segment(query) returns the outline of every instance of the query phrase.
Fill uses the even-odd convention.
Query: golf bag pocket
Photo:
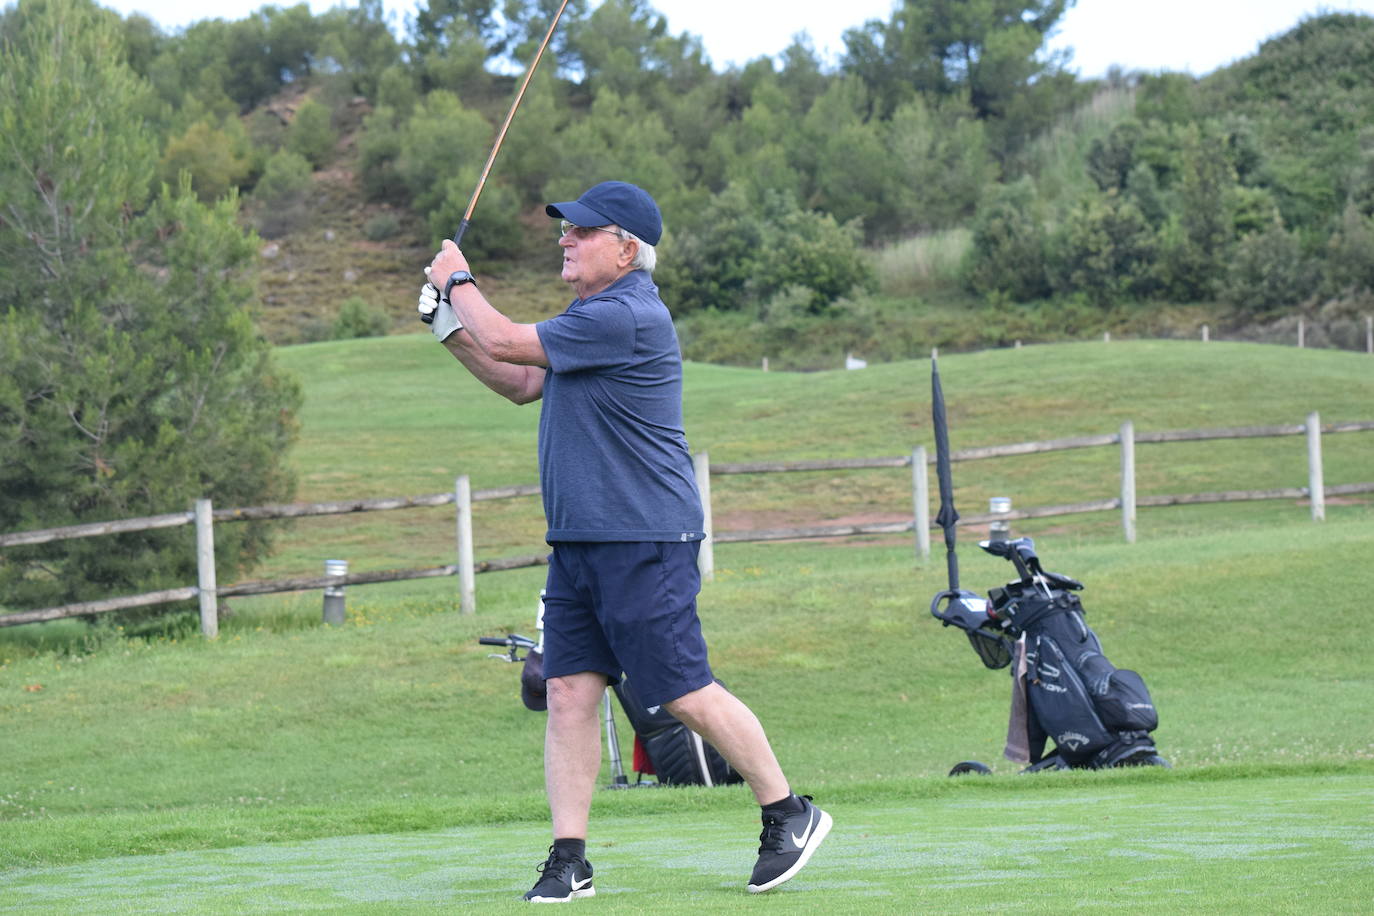
[[[680,724],[679,720],[661,706],[647,707],[640,698],[635,686],[631,684],[629,677],[625,675],[613,688],[635,733],[641,736],[650,735]]]
[[[1071,763],[1088,757],[1114,740],[1115,734],[1107,729],[1095,710],[1095,704],[1083,682],[1057,643],[1048,635],[1035,636],[1033,652],[1028,650],[1027,696],[1031,713],[1040,729],[1053,740],[1061,755]]]
[[[665,785],[701,785],[710,786],[741,782],[742,778],[711,745],[682,724],[678,724],[641,739],[659,782]]]
[[[1158,725],[1158,716],[1145,683],[1137,672],[1126,669],[1116,669],[1108,679],[1105,692],[1097,698],[1098,709],[1103,722],[1108,728],[1121,731],[1153,731]]]
[[[625,675],[614,690],[658,781],[665,785],[716,785],[742,782],[740,774],[733,770],[717,750],[661,706],[646,707],[640,699],[629,677]],[[650,771],[638,770],[642,774]]]

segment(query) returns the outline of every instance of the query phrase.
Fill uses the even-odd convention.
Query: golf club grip
[[[461,246],[462,239],[469,225],[469,219],[463,218],[458,229],[453,237],[453,242],[457,245]],[[421,321],[426,324],[432,324],[434,319],[433,313],[420,315]],[[433,283],[427,284],[438,293],[439,289]]]

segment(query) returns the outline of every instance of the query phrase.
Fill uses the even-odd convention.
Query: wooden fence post
[[[195,504],[195,526],[196,532],[199,604],[202,635],[208,638],[216,638],[218,634],[217,587],[215,564],[213,530],[213,509],[211,499],[198,499]]]
[[[1366,349],[1368,354],[1374,355],[1374,316],[1366,316]]]
[[[713,581],[714,573],[713,544],[713,526],[711,497],[709,452],[703,451],[693,455],[693,467],[703,511],[703,535],[698,556],[698,568],[702,581]]]
[[[929,485],[927,452],[924,446],[917,446],[912,454],[913,498],[914,509],[913,518],[917,559],[921,560],[930,557]]]
[[[475,613],[475,579],[472,525],[472,505],[470,480],[467,474],[456,477],[455,487],[457,559],[460,590],[460,612],[469,616]]]
[[[1128,420],[1121,425],[1120,432],[1121,456],[1121,502],[1123,531],[1127,543],[1135,543],[1136,537],[1135,440],[1133,422]]]
[[[1298,322],[1297,335],[1297,344],[1298,348],[1305,348],[1305,319],[1300,317]]]
[[[1203,324],[1201,331],[1201,340],[1205,343],[1209,341],[1210,334],[1209,333],[1209,325]]]
[[[1308,415],[1306,426],[1309,468],[1309,491],[1312,517],[1313,521],[1323,521],[1325,517],[1324,485],[1321,449],[1321,430],[1319,413],[1315,411]]]

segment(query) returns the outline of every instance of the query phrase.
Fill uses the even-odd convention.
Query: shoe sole
[[[790,868],[774,879],[761,885],[747,885],[747,890],[751,893],[763,893],[780,885],[794,877],[807,863],[812,855],[829,833],[833,823],[831,816],[820,809],[816,809],[820,815],[818,822],[813,832],[811,840],[803,850],[797,861]]]
[[[585,898],[595,896],[596,891],[594,887],[590,887],[582,890],[572,891],[568,897],[540,897],[526,898],[526,901],[532,903],[564,903],[569,902],[574,899]]]

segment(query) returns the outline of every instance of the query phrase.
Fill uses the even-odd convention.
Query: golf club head
[[[1038,564],[1038,557],[1035,551],[1034,541],[1030,538],[1024,536],[1009,541],[999,540],[987,540],[978,542],[979,547],[989,554],[1011,560],[1015,557],[1028,564],[1033,562]]]
[[[1044,570],[1035,549],[1034,541],[1028,537],[1023,537],[1008,541],[983,541],[978,544],[985,552],[1009,560],[1016,568],[1023,583],[1038,581],[1043,582],[1047,587],[1078,591],[1083,589],[1082,583],[1070,577]]]

